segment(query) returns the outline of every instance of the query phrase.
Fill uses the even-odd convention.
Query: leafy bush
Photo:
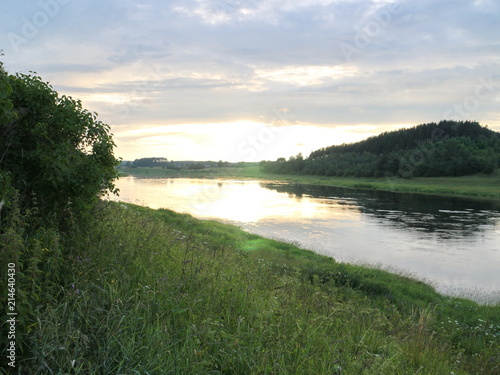
[[[114,191],[113,179],[117,177],[116,168],[118,161],[113,154],[114,143],[109,132],[109,126],[97,120],[96,114],[83,109],[80,101],[64,96],[59,96],[48,83],[43,82],[41,78],[32,74],[19,74],[8,76],[2,68],[0,72],[0,108],[3,115],[0,125],[0,169],[5,177],[8,173],[11,177],[13,187],[20,192],[20,204],[25,209],[32,207],[33,195],[38,198],[39,208],[43,214],[55,214],[60,216],[70,203],[80,209],[92,202],[102,193]]]

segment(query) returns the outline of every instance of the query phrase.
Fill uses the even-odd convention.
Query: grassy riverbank
[[[63,289],[43,280],[55,277],[53,272],[38,275],[39,286],[43,291],[31,309],[32,321],[27,321],[29,313],[20,314],[20,325],[23,329],[23,356],[19,359],[20,373],[122,374],[403,374],[500,374],[500,306],[481,306],[467,300],[443,297],[423,283],[377,270],[344,264],[288,244],[262,238],[245,232],[235,227],[212,221],[202,221],[166,210],[156,210],[117,203],[104,203],[92,213],[92,220],[76,229],[64,240],[65,264],[57,279],[63,280]],[[54,252],[50,232],[38,240],[42,256]]]
[[[459,196],[481,198],[500,199],[500,169],[492,175],[476,175],[457,177],[438,177],[403,179],[399,178],[368,178],[334,177],[303,175],[290,175],[272,174],[261,172],[257,166],[237,168],[210,168],[198,170],[183,170],[177,171],[159,168],[121,168],[120,172],[125,175],[148,178],[176,178],[180,177],[191,178],[249,179],[256,180],[265,180],[322,185],[330,186],[376,190],[452,196]]]

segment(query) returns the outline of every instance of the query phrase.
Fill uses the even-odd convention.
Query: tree
[[[300,154],[287,160],[280,158],[275,162],[262,163],[261,168],[264,172],[279,173],[290,173],[366,177],[398,176],[407,178],[425,176],[459,176],[482,172],[493,174],[500,163],[500,134],[480,125],[476,122],[441,121],[437,124],[431,123],[384,133],[356,143],[331,146],[313,151],[306,160]]]
[[[52,213],[61,214],[69,204],[82,208],[91,203],[106,192],[117,192],[113,182],[117,175],[116,167],[119,162],[113,155],[114,143],[111,136],[109,126],[97,120],[97,115],[82,108],[81,102],[66,96],[59,96],[50,85],[34,74],[19,74],[8,76],[2,67],[0,74],[0,109],[3,114],[0,123],[0,169],[4,175],[8,174],[12,181],[12,186],[19,192],[21,207],[29,208],[36,199],[37,207],[47,214]]]
[[[168,160],[167,158],[161,157],[149,157],[145,158],[135,159],[132,164],[133,167],[163,167],[167,166]]]
[[[2,146],[2,141],[6,135],[5,127],[12,120],[12,104],[10,97],[12,89],[8,82],[7,74],[3,68],[2,62],[0,60],[0,164],[3,159],[7,150]],[[11,184],[10,183],[11,178],[9,173],[0,169],[0,211],[4,205],[7,198],[7,194],[10,189]],[[0,50],[0,56],[4,55]]]

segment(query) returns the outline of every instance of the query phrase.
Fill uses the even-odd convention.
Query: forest
[[[479,173],[492,174],[500,164],[500,133],[491,130],[474,121],[442,121],[438,123],[430,123],[383,133],[355,143],[330,146],[314,151],[306,158],[299,154],[288,159],[280,158],[275,161],[262,161],[260,165],[262,172],[285,174],[304,174],[330,176],[369,177],[400,177],[404,178],[421,177],[461,176]]]

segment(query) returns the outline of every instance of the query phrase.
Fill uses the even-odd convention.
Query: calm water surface
[[[214,219],[235,224],[250,232],[273,238],[296,242],[301,246],[332,257],[340,261],[375,264],[379,267],[409,274],[431,283],[442,293],[465,296],[483,301],[500,300],[500,203],[496,202],[390,193],[308,185],[268,183],[264,182],[188,179],[139,179],[132,177],[120,178],[117,185],[120,190],[120,200],[156,208],[166,208],[204,219]]]

